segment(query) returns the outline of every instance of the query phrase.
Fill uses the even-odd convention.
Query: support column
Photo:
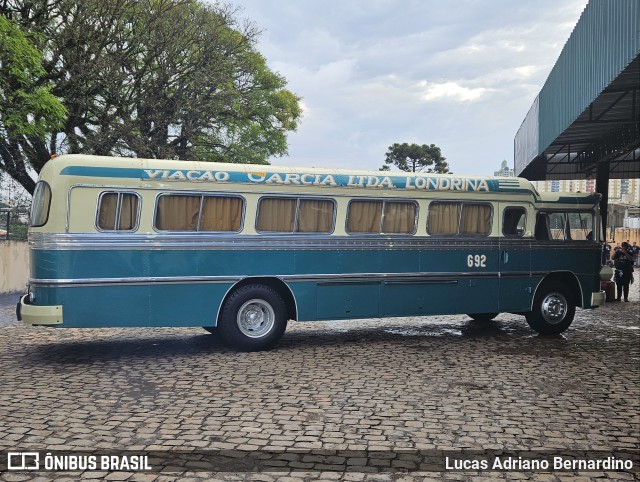
[[[598,162],[596,168],[596,192],[601,194],[602,198],[600,202],[600,207],[602,230],[602,240],[606,241],[608,239],[607,234],[608,194],[610,171],[610,160]]]

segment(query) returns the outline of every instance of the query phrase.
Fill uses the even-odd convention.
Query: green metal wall
[[[590,0],[562,51],[546,82],[515,137],[515,170],[519,174],[560,135],[618,75],[640,52],[640,0]]]

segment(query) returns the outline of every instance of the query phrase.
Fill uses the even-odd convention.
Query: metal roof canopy
[[[640,0],[590,0],[543,87],[517,133],[514,142],[515,173],[530,180],[598,178],[600,186],[610,178],[640,178]]]

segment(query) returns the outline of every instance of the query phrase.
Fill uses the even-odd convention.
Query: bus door
[[[532,300],[531,259],[531,245],[533,226],[535,222],[535,212],[531,204],[521,203],[500,203],[500,211],[501,233],[499,245],[499,271],[500,275],[499,298],[499,312],[511,312],[526,311],[530,309]]]

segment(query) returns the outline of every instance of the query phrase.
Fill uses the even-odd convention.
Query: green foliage
[[[6,0],[0,3],[0,13],[28,30],[44,54],[43,67],[53,95],[59,98],[68,111],[64,124],[50,123],[46,128],[46,139],[33,139],[24,131],[12,156],[21,158],[24,172],[30,166],[38,172],[51,154],[74,153],[231,162],[268,163],[268,157],[287,154],[287,133],[296,129],[300,115],[299,98],[286,89],[286,79],[267,68],[265,59],[255,48],[259,32],[253,24],[239,20],[237,11],[226,5],[189,0],[61,0],[37,2],[26,0]],[[0,167],[16,179],[20,169],[7,169],[12,166],[3,159]],[[44,108],[44,102],[35,96],[32,103]],[[0,125],[0,146],[3,141],[4,125]],[[28,116],[23,131],[33,124]]]
[[[0,168],[6,171],[28,189],[33,189],[34,183],[26,171],[22,157],[23,151],[23,143],[43,142],[47,133],[57,130],[62,126],[66,116],[66,110],[62,103],[51,92],[51,88],[45,77],[46,72],[42,66],[43,55],[33,44],[25,33],[12,21],[0,14]]]
[[[23,241],[28,239],[28,222],[27,213],[4,212],[0,212],[0,228],[8,232],[3,239],[10,240],[19,240]],[[5,224],[7,219],[9,219],[9,225]]]
[[[449,167],[441,153],[441,149],[433,144],[429,145],[422,145],[403,143],[395,143],[388,148],[385,156],[385,163],[380,170],[386,171],[390,169],[390,165],[394,165],[400,170],[408,172],[428,172],[445,173],[449,172]]]
[[[226,126],[215,135],[208,132],[199,137],[195,145],[193,158],[197,160],[224,162],[241,162],[253,164],[268,164],[267,158],[273,154],[285,155],[287,151],[286,131],[297,129],[297,123],[301,113],[299,98],[289,91],[282,88],[286,83],[284,78],[268,69],[264,58],[257,53],[247,58],[251,65],[251,69],[256,75],[256,88],[249,92],[234,106],[234,110],[246,112],[243,118],[229,118]]]

